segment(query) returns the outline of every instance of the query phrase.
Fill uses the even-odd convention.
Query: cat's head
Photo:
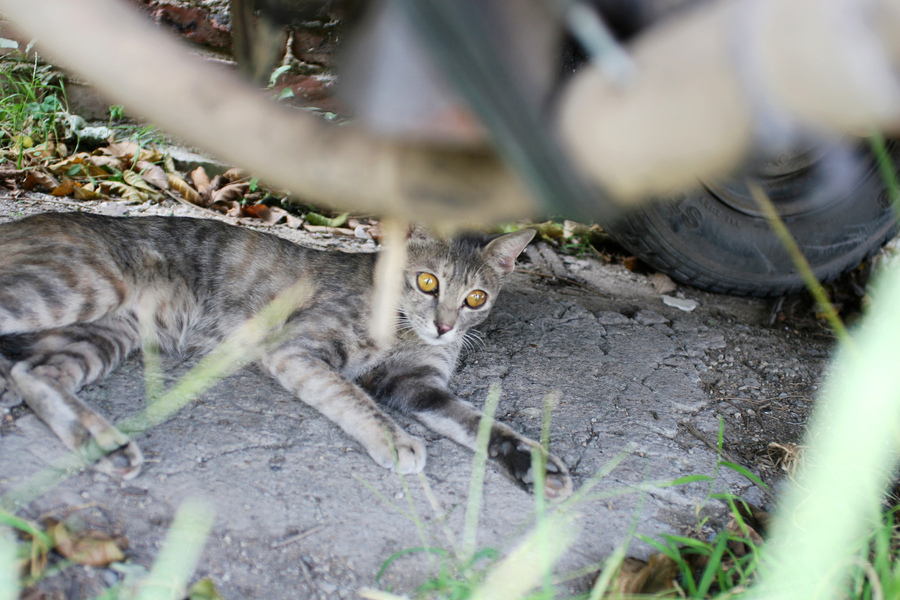
[[[480,235],[465,235],[446,240],[440,240],[416,233],[410,236],[407,245],[407,264],[400,307],[413,331],[426,343],[437,345],[453,343],[461,339],[467,330],[485,319],[499,292],[503,277],[513,271],[515,260],[535,234],[534,230],[523,230],[495,237]]]

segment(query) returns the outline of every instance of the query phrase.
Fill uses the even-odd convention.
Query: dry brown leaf
[[[209,185],[210,189],[210,194],[213,194],[217,191],[232,183],[222,175],[215,175],[212,179]]]
[[[60,182],[49,173],[32,170],[26,172],[22,187],[30,191],[34,190],[36,188],[42,188],[48,190],[53,190],[59,186]]]
[[[240,211],[241,207],[239,202],[235,201],[218,201],[210,204],[208,208],[226,214],[233,216],[240,216]]]
[[[755,547],[759,548],[763,545],[763,540],[761,536],[754,527],[745,522],[747,532],[743,531],[736,519],[733,516],[729,521],[726,527],[726,531],[734,536],[749,539]],[[750,551],[750,547],[745,543],[736,539],[730,540],[728,544],[729,548],[735,557],[739,558],[747,555]]]
[[[211,197],[212,203],[231,201],[237,201],[241,200],[249,188],[249,184],[245,183],[232,183],[234,184],[229,184],[214,192]]]
[[[304,222],[302,226],[304,230],[314,233],[327,233],[336,235],[355,236],[355,231],[351,229],[331,227],[325,226],[311,225],[308,223]]]
[[[190,178],[193,185],[199,195],[208,203],[210,200],[211,193],[210,186],[210,180],[204,168],[200,166],[190,173]]]
[[[140,190],[126,183],[115,181],[108,181],[103,184],[110,190],[110,193],[117,195],[128,201],[138,203],[142,203],[148,201],[148,195]]]
[[[153,163],[158,163],[163,160],[164,156],[161,152],[154,147],[143,146],[138,156],[139,160],[148,162]]]
[[[83,185],[79,184],[76,181],[73,191],[73,197],[78,200],[92,200],[105,198],[105,195],[100,190],[96,189],[94,183],[91,182]]]
[[[203,201],[200,195],[185,181],[179,176],[173,173],[167,173],[167,180],[171,188],[178,192],[185,200],[194,204],[201,205]]]
[[[111,142],[108,146],[99,149],[99,152],[110,156],[123,158],[129,160],[133,159],[136,155],[140,155],[141,148],[137,142],[130,140],[125,140],[117,142]]]
[[[653,274],[649,277],[651,285],[652,285],[658,294],[663,295],[675,291],[677,288],[677,284],[669,277],[666,274],[657,272]]]
[[[242,179],[249,178],[250,175],[248,171],[238,167],[234,167],[227,170],[223,175],[229,182],[235,182]]]
[[[122,159],[115,157],[103,155],[92,155],[85,159],[86,161],[95,166],[102,168],[109,168],[118,171],[122,171],[125,167]]]
[[[47,529],[48,534],[52,537],[55,543],[55,548],[62,556],[79,564],[100,567],[106,566],[113,562],[123,561],[125,557],[122,551],[127,545],[127,540],[119,536],[112,536],[96,530],[87,530],[73,533],[64,523],[60,522],[53,525]]]
[[[775,442],[771,442],[768,446],[768,452],[776,466],[780,468],[788,474],[791,478],[795,477],[797,472],[803,461],[803,447],[795,443],[787,442],[783,444]]]
[[[273,225],[285,221],[290,226],[295,228],[300,226],[303,220],[292,215],[287,211],[277,206],[275,207],[269,207],[269,218],[266,220],[267,224]],[[296,225],[292,225],[292,218]]]
[[[629,256],[624,258],[622,262],[626,269],[633,272],[638,272],[642,270],[643,266],[641,262],[637,257],[633,256]]]
[[[677,563],[670,558],[662,554],[655,554],[650,557],[649,562],[630,557],[625,559],[613,587],[620,594],[626,595],[641,594],[655,594],[666,591],[671,589],[671,595],[675,595],[677,591],[675,582],[679,575],[680,571]]]
[[[127,184],[143,192],[150,192],[154,190],[144,179],[138,172],[128,169],[121,174]]]
[[[242,207],[242,216],[259,219],[268,223],[271,216],[271,212],[268,206],[261,204],[257,204],[253,205],[246,205]]]
[[[165,171],[159,166],[147,161],[142,160],[137,162],[136,166],[141,177],[147,182],[162,190],[168,190],[168,180]]]
[[[68,176],[73,167],[81,167],[78,171],[70,176],[85,176],[101,178],[109,177],[110,173],[102,167],[92,162],[93,157],[89,154],[85,152],[81,152],[66,159],[48,166],[47,169],[55,175]]]
[[[62,181],[63,182],[51,191],[51,195],[59,197],[73,195],[75,187],[75,182],[71,179],[67,178]]]

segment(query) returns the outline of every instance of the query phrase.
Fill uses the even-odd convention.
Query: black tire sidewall
[[[803,282],[787,251],[763,218],[736,210],[702,187],[692,191],[645,204],[621,219],[603,226],[617,241],[646,262],[682,282],[711,291],[750,295],[779,295],[803,288]],[[829,280],[857,266],[896,232],[897,222],[878,170],[873,163],[850,192],[828,206],[783,219],[817,277],[822,281]]]

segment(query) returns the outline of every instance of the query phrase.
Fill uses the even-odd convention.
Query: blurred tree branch
[[[175,39],[150,25],[129,4],[114,0],[75,2],[68,0],[2,0],[0,11],[25,33],[37,39],[37,46],[55,62],[85,78],[111,99],[191,144],[206,150],[228,162],[248,169],[272,186],[284,187],[307,200],[350,209],[424,220],[448,220],[473,219],[488,221],[528,216],[536,212],[536,203],[489,149],[465,151],[408,146],[375,139],[354,128],[331,126],[314,116],[287,109],[266,98],[234,74],[211,66],[194,56]]]

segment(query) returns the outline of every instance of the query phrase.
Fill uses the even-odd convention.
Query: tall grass
[[[14,150],[17,169],[24,168],[26,153],[39,145],[55,141],[57,120],[57,114],[66,110],[65,89],[50,65],[41,65],[35,55],[34,62],[29,62],[20,57],[7,58],[0,65],[0,140],[0,148]]]

